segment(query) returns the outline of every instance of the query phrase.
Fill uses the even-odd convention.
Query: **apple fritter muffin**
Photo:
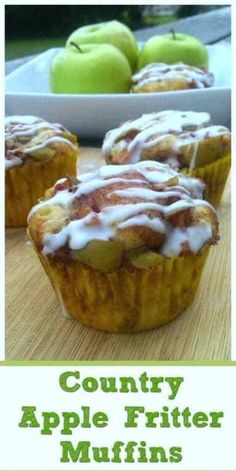
[[[212,206],[201,198],[205,184],[200,180],[179,174],[168,165],[152,161],[146,161],[131,165],[101,167],[97,172],[82,175],[77,178],[65,178],[60,180],[46,192],[45,197],[31,210],[28,220],[28,232],[38,256],[56,292],[65,312],[83,323],[96,328],[111,331],[135,331],[153,328],[168,322],[179,314],[192,302],[210,246],[216,244],[219,238],[217,216]]]
[[[11,227],[26,226],[27,222],[27,216],[33,205],[37,203],[38,199],[43,196],[45,191],[48,187],[53,185],[55,181],[67,174],[72,175],[76,175],[76,162],[78,151],[77,138],[63,127],[61,124],[52,124],[40,118],[33,116],[10,116],[5,119],[5,156],[6,196],[5,200],[6,226]]]
[[[210,115],[204,112],[180,111],[172,111],[168,110],[144,115],[139,118],[125,122],[119,127],[108,132],[104,138],[102,150],[107,162],[115,165],[140,162],[142,160],[153,160],[169,164],[173,168],[204,179],[207,185],[204,197],[217,206],[221,197],[230,168],[230,156],[231,136],[230,132],[226,127],[212,124]]]
[[[153,63],[149,64],[143,68],[132,77],[132,91],[135,93],[152,93],[170,91],[182,90],[198,88],[207,88],[213,86],[214,79],[213,74],[204,69],[202,69],[184,64],[181,62],[173,64]]]

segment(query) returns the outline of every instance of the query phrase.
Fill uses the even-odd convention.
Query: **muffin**
[[[231,162],[230,151],[231,138],[229,130],[223,126],[213,125],[209,114],[189,111],[169,111],[147,114],[137,119],[125,122],[118,128],[110,131],[106,134],[103,144],[102,151],[108,164],[120,164],[135,163],[141,160],[154,160],[169,164],[173,168],[186,174],[203,179],[207,185],[203,197],[215,206],[220,202],[229,171]]]
[[[207,88],[212,86],[214,81],[213,74],[206,70],[184,64],[181,62],[173,64],[155,63],[149,64],[143,68],[132,77],[132,91],[135,93],[151,93],[191,89],[198,88]]]
[[[32,116],[10,116],[5,119],[5,174],[6,178],[5,189],[5,219],[7,227],[27,226],[27,216],[33,205],[37,203],[38,199],[44,195],[45,190],[51,186],[60,178],[68,174],[71,175],[76,175],[76,162],[78,150],[77,141],[76,137],[69,132],[60,124],[52,124],[40,118]]]
[[[77,178],[63,178],[45,193],[45,198],[31,210],[28,220],[28,232],[36,252],[55,290],[64,312],[75,318],[84,324],[99,329],[116,332],[132,332],[155,328],[170,321],[187,308],[193,300],[210,246],[218,242],[218,224],[215,211],[209,203],[200,198],[205,186],[200,180],[179,174],[167,165],[152,161],[145,161],[133,165],[115,166],[103,166],[94,173],[85,174]]]

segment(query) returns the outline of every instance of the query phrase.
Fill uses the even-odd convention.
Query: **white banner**
[[[62,366],[4,366],[0,367],[1,392],[0,415],[1,450],[0,457],[0,470],[121,470],[236,470],[235,439],[236,407],[236,370],[234,366],[118,366],[82,366],[76,365]]]

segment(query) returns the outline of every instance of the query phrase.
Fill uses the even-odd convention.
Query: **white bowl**
[[[168,109],[178,110],[204,111],[209,112],[214,123],[230,127],[231,105],[231,57],[230,48],[222,45],[208,46],[209,56],[209,70],[213,72],[215,79],[214,87],[207,89],[198,89],[170,92],[136,94],[73,95],[67,94],[54,94],[50,92],[49,83],[49,70],[52,59],[60,49],[51,49],[31,60],[8,75],[5,82],[6,102],[6,115],[25,114],[31,114],[42,117],[53,122],[60,122],[72,132],[76,133],[79,137],[102,138],[108,130],[118,126],[122,122],[139,116],[143,114]]]

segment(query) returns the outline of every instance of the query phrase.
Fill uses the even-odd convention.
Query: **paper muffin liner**
[[[206,246],[197,254],[187,254],[170,258],[162,256],[158,257],[158,261],[153,268],[136,268],[130,265],[119,269],[112,273],[103,273],[77,261],[63,262],[56,261],[52,258],[45,258],[37,248],[34,248],[54,288],[64,313],[68,314],[87,326],[102,330],[114,332],[130,332],[141,331],[155,328],[167,323],[184,311],[192,302],[198,286],[203,268],[210,248]]]
[[[68,175],[76,175],[76,161],[78,152],[77,149],[69,154],[60,154],[47,161],[30,162],[19,166],[16,166],[6,170],[5,193],[5,222],[7,227],[17,227],[26,226],[28,214],[32,207],[37,203],[39,198],[43,197],[46,190],[52,186],[57,180]]]
[[[211,203],[215,207],[219,205],[224,189],[230,169],[231,163],[231,155],[229,154],[213,162],[202,167],[196,168],[192,170],[185,169],[181,172],[190,176],[200,178],[205,182],[207,186],[204,192],[204,199]]]

